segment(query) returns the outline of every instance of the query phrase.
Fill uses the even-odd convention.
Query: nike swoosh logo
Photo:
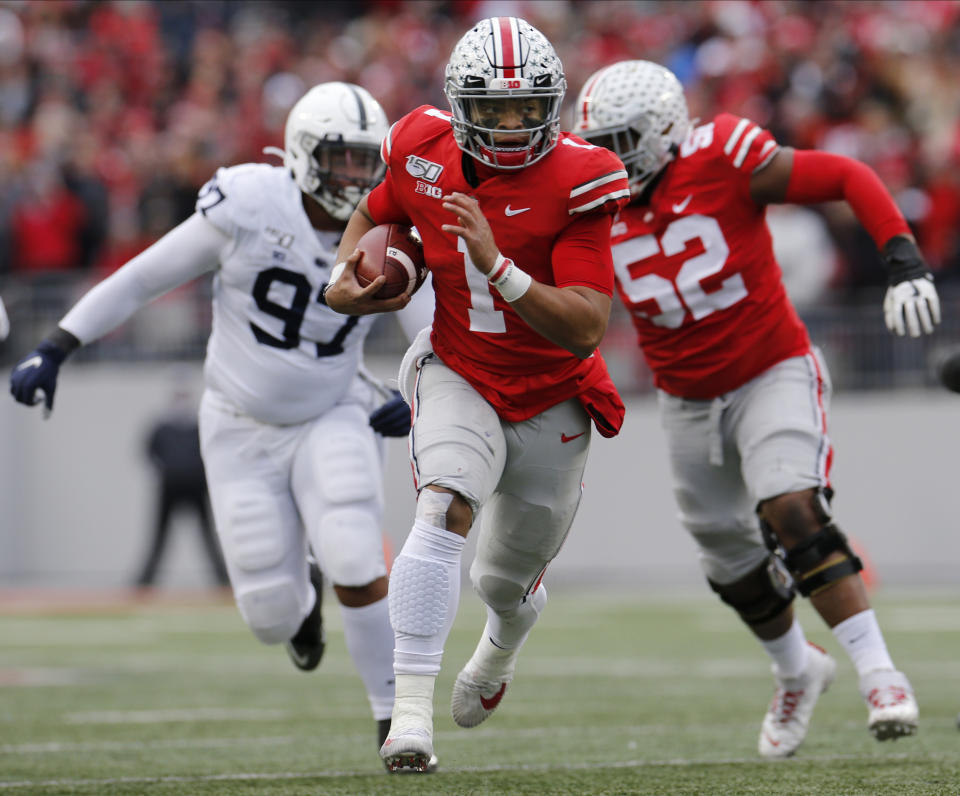
[[[495,709],[501,700],[505,692],[507,683],[502,683],[499,691],[490,698],[486,698],[480,695],[480,701],[483,708],[488,711]]]
[[[692,193],[685,198],[682,202],[673,204],[672,208],[674,213],[678,214],[683,212],[686,208],[692,198]]]
[[[765,737],[768,743],[769,743],[774,747],[779,747],[781,743],[780,741],[777,741],[771,738],[769,734],[765,733]]]
[[[576,439],[584,435],[587,432],[580,432],[580,433],[572,436],[568,436],[564,433],[561,434],[561,443],[567,443]]]
[[[517,209],[511,209],[509,203],[505,209],[505,215],[509,217],[525,212],[531,209],[530,207],[523,208]]]
[[[42,363],[42,358],[39,354],[34,356],[26,360],[17,366],[15,370],[22,370],[35,367],[40,367]]]
[[[291,648],[290,653],[297,663],[301,665],[301,666],[306,664],[308,660],[308,656],[305,654],[301,654],[292,649]]]

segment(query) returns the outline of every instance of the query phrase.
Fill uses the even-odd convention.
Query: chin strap
[[[281,159],[285,159],[287,153],[283,149],[273,146],[267,146],[262,149],[262,153],[268,155],[274,155],[281,158]]]

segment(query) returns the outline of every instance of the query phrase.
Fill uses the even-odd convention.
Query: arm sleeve
[[[786,202],[802,204],[841,200],[847,201],[857,218],[871,236],[879,250],[893,237],[910,233],[910,229],[889,192],[874,171],[864,163],[845,156],[813,150],[796,150],[793,155],[793,164],[785,198]]]
[[[127,320],[139,309],[157,297],[215,268],[218,264],[220,254],[232,239],[196,213],[86,293],[62,319],[59,326],[74,335],[84,345],[100,338]]]
[[[573,285],[586,286],[612,297],[614,277],[610,240],[612,217],[609,213],[590,213],[578,217],[568,225],[557,239],[552,250],[552,261],[556,286],[561,287]]]

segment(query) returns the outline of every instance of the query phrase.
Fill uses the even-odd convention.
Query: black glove
[[[18,362],[11,373],[10,380],[10,392],[18,402],[31,406],[41,402],[37,392],[41,390],[47,413],[52,411],[58,376],[60,366],[70,353],[81,344],[71,333],[58,329]]]
[[[393,390],[393,397],[372,413],[369,419],[371,427],[378,433],[387,437],[402,437],[409,433],[411,425],[411,411],[398,390]]]
[[[888,284],[893,285],[906,281],[921,278],[927,278],[932,280],[932,275],[915,243],[902,235],[896,235],[885,244],[881,252],[881,257],[888,274]]]

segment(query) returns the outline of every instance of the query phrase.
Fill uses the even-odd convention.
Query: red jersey
[[[640,345],[658,388],[675,395],[693,399],[709,399],[734,390],[778,362],[809,351],[809,337],[786,294],[765,219],[765,207],[753,202],[748,189],[752,173],[767,164],[780,147],[769,132],[748,120],[723,113],[707,124],[694,128],[654,188],[648,205],[631,204],[619,214],[612,227],[612,247],[618,291],[632,317]]]
[[[584,360],[541,336],[524,321],[475,268],[461,238],[440,229],[443,224],[456,222],[456,217],[442,207],[442,197],[458,191],[476,198],[492,229],[499,251],[538,281],[554,286],[580,285],[613,295],[613,266],[606,242],[613,214],[630,197],[625,172],[618,158],[606,149],[592,146],[569,133],[561,133],[557,145],[545,157],[520,171],[496,172],[472,187],[461,169],[464,154],[454,140],[449,113],[424,105],[396,122],[383,142],[382,155],[388,167],[386,179],[368,195],[368,209],[377,223],[399,222],[416,225],[423,241],[426,262],[432,273],[436,300],[431,342],[440,359],[467,380],[508,421],[522,421],[604,382],[619,402],[599,351]]]

